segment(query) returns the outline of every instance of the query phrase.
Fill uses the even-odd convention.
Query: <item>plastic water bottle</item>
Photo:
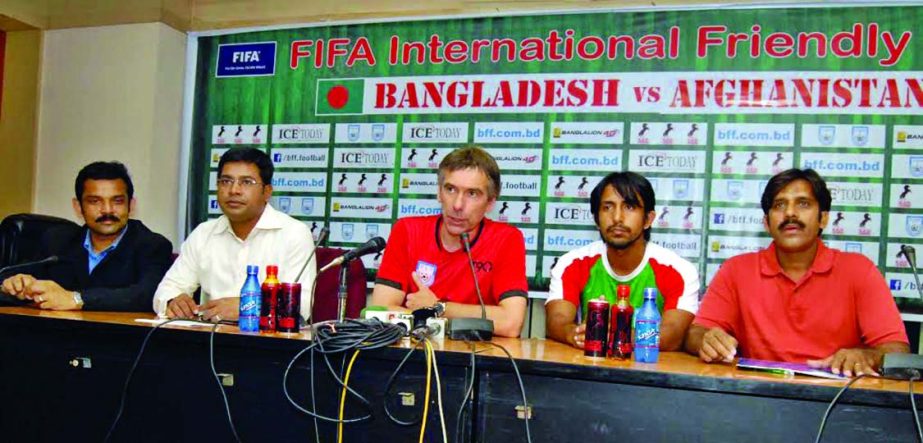
[[[644,301],[642,306],[636,315],[635,326],[635,340],[634,353],[636,362],[649,363],[656,363],[659,356],[660,332],[661,316],[656,303],[658,292],[656,288],[644,288]]]
[[[259,266],[247,265],[247,277],[241,290],[240,296],[239,315],[238,325],[241,332],[258,332],[261,303],[261,288],[258,279]]]

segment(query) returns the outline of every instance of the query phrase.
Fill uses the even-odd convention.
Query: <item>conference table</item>
[[[498,347],[447,340],[434,340],[448,441],[518,442],[526,441],[525,416],[531,414],[529,425],[532,441],[597,443],[603,441],[812,442],[827,405],[846,381],[738,370],[731,364],[707,364],[680,352],[661,353],[657,364],[645,364],[609,359],[586,359],[581,351],[550,340],[495,338],[493,342],[509,351],[521,373],[528,404],[524,407],[517,377],[506,354]],[[227,324],[217,328],[165,325],[152,334],[124,396],[124,409],[109,441],[153,442],[234,441],[219,387],[210,367],[210,347],[238,436],[244,442],[338,441],[338,424],[322,420],[316,421],[287,400],[282,379],[292,359],[311,344],[309,334],[246,334]],[[151,313],[54,312],[22,307],[0,307],[0,442],[103,441],[119,409],[126,378],[143,340],[152,329]],[[342,425],[342,442],[419,442],[426,390],[427,369],[423,350],[415,349],[387,390],[388,380],[413,346],[407,339],[395,345],[360,352],[351,368],[348,385],[367,402],[350,393],[343,404],[342,418],[360,420]],[[876,378],[862,378],[843,395],[828,420],[823,441],[916,441],[907,382]],[[340,415],[342,387],[332,376],[343,376],[353,352],[323,356],[307,350],[291,367],[287,387],[293,402],[310,411],[334,419]],[[435,442],[443,441],[437,394],[432,386],[423,440]],[[396,424],[385,413],[386,404],[391,415],[407,425]],[[472,394],[465,395],[473,373]]]

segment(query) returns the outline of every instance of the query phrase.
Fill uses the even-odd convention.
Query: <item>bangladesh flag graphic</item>
[[[318,79],[316,110],[316,115],[362,114],[363,110],[363,103],[364,83],[364,79],[348,79],[344,80],[336,79]]]

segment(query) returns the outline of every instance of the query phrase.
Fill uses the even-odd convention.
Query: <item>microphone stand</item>
[[[345,321],[346,315],[347,289],[347,275],[349,267],[351,264],[351,260],[346,260],[340,264],[338,300],[337,317],[337,322],[341,322]]]
[[[913,274],[915,279],[916,286],[919,296],[920,299],[923,299],[923,288],[921,288],[919,276],[914,261],[909,261],[908,259]]]
[[[913,274],[915,280],[916,286],[917,291],[920,299],[923,299],[923,288],[921,288],[920,283],[918,272],[916,266],[916,262],[915,251],[912,246],[902,245],[901,250],[901,254],[903,254],[909,265]]]

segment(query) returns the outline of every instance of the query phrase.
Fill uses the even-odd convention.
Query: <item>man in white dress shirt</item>
[[[173,318],[190,318],[200,314],[207,321],[236,320],[239,312],[239,294],[245,280],[247,265],[259,265],[261,282],[264,278],[266,265],[278,265],[280,282],[292,282],[310,256],[314,246],[310,230],[304,223],[274,209],[268,203],[272,193],[273,164],[265,152],[252,148],[230,149],[221,158],[218,166],[217,197],[223,216],[201,223],[183,243],[179,256],[160,283],[154,296],[153,308],[158,315]],[[316,260],[312,258],[299,281],[302,285],[301,312],[303,318],[309,318],[312,297],[311,290],[316,272]],[[191,295],[201,286],[202,303],[197,305]]]

